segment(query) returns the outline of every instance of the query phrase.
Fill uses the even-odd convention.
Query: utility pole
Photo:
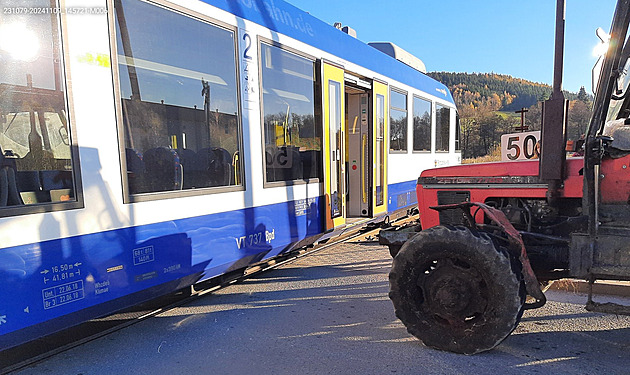
[[[521,115],[521,123],[520,127],[515,127],[515,130],[518,131],[523,132],[527,130],[528,130],[528,126],[525,126],[524,123],[524,116],[527,111],[528,113],[528,109],[524,108],[520,108],[522,109],[520,110],[515,111],[515,113],[520,113]]]

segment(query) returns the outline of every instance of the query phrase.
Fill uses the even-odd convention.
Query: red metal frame
[[[437,206],[437,191],[470,191],[470,202],[484,203],[490,198],[510,197],[519,198],[546,198],[547,186],[543,181],[538,180],[539,168],[539,161],[516,161],[461,165],[427,170],[422,173],[416,188],[421,224],[424,229],[439,225],[439,213],[429,207]],[[563,185],[559,191],[559,198],[581,198],[583,194],[583,178],[582,173],[583,157],[566,159],[566,177]],[[630,186],[630,157],[614,160],[615,164],[608,163],[602,166],[602,172],[612,169],[618,169],[625,165],[629,170],[625,182]],[[483,215],[477,215],[476,220],[480,223],[483,219]],[[428,179],[432,181],[426,185],[421,184]],[[607,186],[607,191],[615,187]],[[618,180],[615,184],[624,183]]]
[[[626,156],[618,159],[606,159],[602,161],[600,172],[600,203],[605,204],[630,204],[630,197],[628,192],[630,192],[630,156]]]

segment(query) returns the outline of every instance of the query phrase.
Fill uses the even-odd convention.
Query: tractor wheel
[[[409,332],[430,347],[465,354],[473,354],[492,349],[508,336],[516,327],[522,315],[526,294],[519,261],[510,255],[506,249],[496,245],[487,234],[470,230],[464,227],[438,226],[422,231],[405,243],[393,261],[393,266],[390,273],[390,297],[394,304],[396,315],[404,324]]]

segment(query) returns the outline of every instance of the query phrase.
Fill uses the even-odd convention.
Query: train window
[[[58,16],[0,15],[0,192],[0,207],[11,208],[28,207],[62,201],[77,202],[71,134],[68,122],[68,108],[66,104],[66,90],[64,83],[63,68]],[[30,7],[50,8],[49,0],[34,0],[29,2]],[[2,5],[8,8],[23,6],[23,1],[5,0]],[[0,216],[8,213],[3,210]],[[9,214],[18,213],[12,210]]]
[[[124,140],[128,190],[131,195],[145,193],[241,185],[241,134],[238,103],[234,32],[139,0],[115,0],[118,65],[122,114],[122,136]]]
[[[413,101],[413,151],[431,151],[431,131],[432,117],[431,102],[414,96]]]
[[[459,114],[456,110],[456,115],[455,134],[455,151],[461,151],[460,136],[460,130],[461,132],[460,125],[460,119]]]
[[[408,130],[407,123],[407,94],[399,92],[392,89],[390,95],[390,151],[407,151],[407,134]]]
[[[436,107],[436,151],[449,151],[450,113],[450,108],[437,104]]]
[[[318,179],[322,177],[322,143],[321,126],[317,125],[314,119],[315,111],[315,62],[274,45],[261,42],[261,74],[262,78],[265,169],[265,178],[266,182]]]

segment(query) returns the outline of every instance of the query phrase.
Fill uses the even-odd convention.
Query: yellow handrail
[[[362,199],[364,204],[367,204],[367,196],[368,194],[367,189],[367,185],[365,177],[366,170],[365,155],[367,147],[367,134],[364,134],[363,137],[361,157],[361,179],[363,188],[362,191]]]
[[[240,177],[239,170],[239,164],[238,166],[239,158],[239,153],[237,150],[233,155],[233,164],[235,176],[235,185],[239,185],[240,184],[239,177]]]

